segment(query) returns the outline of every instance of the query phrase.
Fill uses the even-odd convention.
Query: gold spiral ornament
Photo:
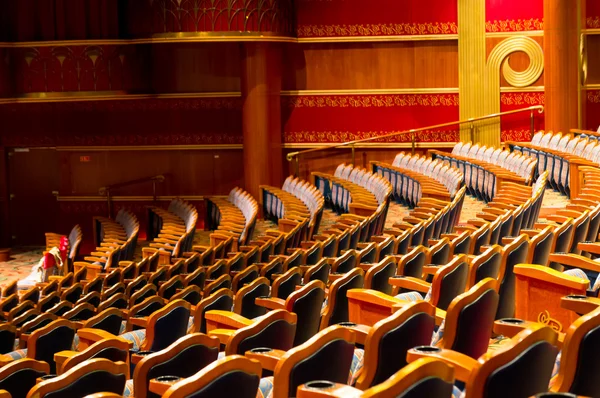
[[[491,52],[488,57],[485,72],[485,114],[492,114],[500,112],[500,72],[511,86],[519,88],[523,88],[531,85],[537,81],[543,72],[544,66],[544,57],[543,50],[539,43],[530,37],[524,36],[514,36],[501,41]],[[500,118],[493,118],[491,123],[487,123],[481,127],[485,137],[494,138],[494,144],[499,144],[499,140],[501,131]],[[528,57],[530,62],[527,68],[523,71],[515,71],[508,62],[509,56],[516,52],[524,52]]]

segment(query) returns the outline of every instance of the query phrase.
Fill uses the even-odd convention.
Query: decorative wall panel
[[[501,123],[501,142],[510,140],[515,141],[526,142],[531,140],[531,120],[529,111],[522,113],[504,116]],[[544,105],[544,92],[510,92],[500,94],[500,111],[502,112],[525,108],[530,106],[539,105]],[[534,111],[534,131],[544,130],[544,114]]]
[[[586,1],[586,27],[590,29],[600,29],[600,1],[594,0],[580,0],[582,1]]]
[[[486,32],[517,32],[524,31],[543,30],[543,0],[486,0]]]
[[[137,0],[127,2],[127,18],[129,29],[129,34],[133,36],[166,35],[181,33],[214,32],[228,32],[239,35],[244,32],[269,33],[284,36],[294,36],[293,19],[293,9],[291,0]]]
[[[109,100],[103,101],[63,102],[0,105],[0,119],[3,123],[0,138],[0,145],[11,146],[67,146],[144,145],[190,145],[213,144],[240,144],[242,140],[241,115],[241,98],[181,98],[175,99]]]
[[[296,5],[298,38],[350,37],[373,36],[420,35],[432,35],[457,34],[457,7],[455,1],[441,0],[370,0],[366,2],[362,0],[297,0]]]
[[[144,67],[144,58],[148,58],[148,47],[101,45],[85,46],[33,47],[11,49],[12,62],[16,68],[17,94],[58,92],[137,91],[147,88],[148,82],[147,74],[149,69]]]
[[[586,113],[585,128],[587,129],[596,131],[600,125],[600,90],[588,90],[586,94],[586,108],[585,115]]]
[[[349,141],[387,134],[434,124],[439,124],[458,120],[458,94],[420,94],[416,95],[400,94],[385,94],[383,95],[346,95],[292,96],[282,98],[282,118],[285,143],[328,143]],[[451,127],[442,129],[418,133],[417,141],[422,142],[448,142],[457,141],[458,133],[456,128]],[[386,142],[410,142],[410,135],[396,137]]]

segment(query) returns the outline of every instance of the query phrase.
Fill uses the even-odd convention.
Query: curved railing
[[[530,107],[472,118],[424,127],[416,129],[412,129],[394,133],[341,143],[329,144],[301,151],[291,152],[286,155],[289,162],[295,162],[294,168],[294,173],[297,177],[299,173],[299,166],[300,156],[307,154],[335,148],[350,147],[352,152],[352,164],[355,164],[355,147],[358,144],[404,135],[411,135],[411,147],[413,155],[416,147],[416,138],[418,132],[458,125],[458,126],[470,123],[470,130],[471,140],[473,140],[474,128],[475,130],[474,122],[495,118],[518,113],[530,112],[531,126],[531,133],[534,134],[534,112],[544,113],[544,105],[537,105]]]

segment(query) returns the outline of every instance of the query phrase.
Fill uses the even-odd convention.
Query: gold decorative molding
[[[188,150],[239,150],[243,149],[243,144],[223,144],[221,145],[217,144],[215,145],[151,145],[129,146],[60,146],[56,147],[56,151],[69,152],[86,152],[109,151],[165,151]]]
[[[411,148],[411,142],[407,142],[405,143],[367,143],[354,145],[356,149],[402,149]],[[416,142],[416,148],[453,148],[456,142]],[[282,145],[284,149],[312,149],[321,147],[324,143],[286,143]],[[335,148],[339,150],[346,150],[350,151],[350,146],[345,148]]]
[[[531,30],[529,31],[506,31],[490,32],[486,32],[485,36],[490,38],[493,37],[501,37],[520,36],[539,37],[543,37],[545,31],[541,30]]]
[[[500,92],[503,93],[513,93],[532,92],[544,92],[545,90],[544,86],[537,86],[517,87],[503,86],[501,87],[500,88]]]
[[[296,39],[298,43],[324,43],[347,42],[391,42],[414,41],[427,41],[458,40],[458,34],[432,34],[430,35],[391,35],[369,36],[337,36],[315,37],[305,37]]]
[[[581,30],[582,34],[587,35],[599,35],[600,33],[600,29],[596,28],[591,28],[589,29],[583,29]]]
[[[233,42],[256,41],[279,42],[288,42],[292,43],[297,42],[297,38],[266,33],[246,32],[182,32],[178,33],[158,34],[151,37],[131,39],[110,39],[88,40],[67,40],[45,41],[7,42],[0,42],[0,48],[39,47],[82,46],[111,45],[126,45],[149,44],[174,43],[205,42]]]
[[[500,73],[502,73],[507,82],[514,87],[522,89],[534,83],[542,74],[544,67],[544,56],[543,51],[538,42],[529,37],[523,36],[514,36],[506,39],[499,43],[491,52],[488,57],[487,64],[485,68],[484,107],[485,114],[494,114],[500,112]],[[518,51],[521,51],[527,54],[530,60],[530,64],[524,71],[520,72],[515,71],[509,64],[508,59],[511,54]],[[498,145],[501,128],[499,119],[491,119],[498,121],[495,123],[486,123],[480,127],[484,136],[489,137],[489,143]]]
[[[60,202],[79,202],[83,201],[88,202],[106,202],[108,197],[99,195],[91,196],[93,195],[85,196],[66,196],[56,195],[56,200]],[[110,198],[111,202],[121,202],[154,201],[154,196],[111,196]],[[199,201],[204,200],[205,196],[183,195],[177,196],[157,196],[156,201],[170,201],[176,198],[179,198],[190,201]]]
[[[281,96],[323,96],[346,95],[383,95],[406,94],[459,94],[459,87],[440,87],[438,88],[414,88],[392,89],[374,89],[368,90],[364,89],[350,90],[281,90]],[[544,92],[544,86],[529,86],[525,88],[512,87],[508,86],[504,86],[500,88],[501,93],[508,92]]]
[[[477,117],[485,115],[483,102],[481,97],[484,86],[483,82],[485,69],[486,41],[485,33],[486,27],[485,14],[486,0],[460,0],[458,4],[458,32],[459,36],[458,45],[460,116],[461,120]],[[465,125],[460,131],[460,139],[467,142],[471,137],[469,126]],[[473,138],[483,143],[488,144],[477,135]]]
[[[584,90],[600,90],[600,84],[588,84],[584,86],[581,88]]]
[[[0,98],[0,104],[13,103],[28,103],[51,102],[69,102],[121,100],[160,99],[174,99],[197,98],[234,98],[241,97],[241,92],[215,92],[193,93],[176,93],[154,94],[131,94],[124,91],[81,91],[77,92],[56,92],[34,93],[26,94],[13,98]]]
[[[281,96],[305,96],[334,95],[383,95],[406,94],[454,94],[459,92],[458,88],[404,88],[402,89],[372,89],[368,90],[364,89],[354,90],[281,90]]]
[[[528,19],[518,19],[516,20],[512,19],[500,20],[486,21],[486,31],[489,33],[519,33],[523,34],[527,32],[535,31],[539,31],[543,32],[543,21],[537,18],[532,18]]]

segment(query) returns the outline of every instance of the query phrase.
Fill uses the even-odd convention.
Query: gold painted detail
[[[558,332],[562,332],[562,327],[561,323],[557,320],[552,318],[547,310],[544,311],[540,313],[539,313],[537,321],[546,325],[550,327],[554,330]]]
[[[387,36],[410,35],[452,34],[458,33],[458,26],[456,22],[433,22],[431,23],[411,23],[389,24],[368,24],[336,25],[299,25],[297,31],[299,38],[314,37],[349,36]]]
[[[600,91],[588,91],[587,94],[587,98],[588,102],[593,103],[600,103]]]
[[[291,108],[296,108],[307,107],[311,108],[338,107],[344,108],[349,107],[355,108],[376,107],[399,107],[426,106],[436,107],[439,106],[458,106],[459,102],[458,95],[401,95],[379,96],[368,95],[362,96],[349,96],[345,97],[335,96],[324,96],[312,97],[306,96],[290,97],[284,98],[284,105]]]
[[[591,16],[593,17],[588,17],[586,18],[586,22],[587,28],[592,29],[599,29],[600,27],[600,16]]]
[[[357,131],[353,132],[349,131],[298,131],[292,132],[286,131],[284,134],[284,142],[289,143],[339,143],[376,137],[389,134],[400,133],[403,131]],[[417,133],[417,141],[425,143],[434,142],[453,142],[458,141],[458,130],[442,131],[435,131],[421,131]],[[380,142],[411,142],[411,134],[407,133],[393,137],[379,140],[376,140]]]
[[[502,104],[507,105],[544,105],[545,97],[544,92],[528,93],[520,93],[513,92],[509,93],[503,93],[500,97]]]
[[[486,114],[500,113],[500,73],[502,73],[507,82],[513,87],[524,88],[536,82],[542,74],[544,67],[544,58],[543,51],[538,42],[529,37],[523,36],[514,36],[506,39],[501,42],[493,49],[489,55],[485,71],[485,100],[484,105]],[[508,61],[511,54],[518,51],[524,52],[530,58],[530,63],[526,70],[519,72],[515,71],[510,65]],[[481,126],[482,133],[489,137],[500,137],[501,127],[499,118],[496,118],[497,123],[487,123]]]
[[[392,89],[359,89],[337,90],[282,90],[280,95],[286,96],[335,95],[382,95],[405,94],[454,94],[458,93],[458,87],[439,87],[437,88],[414,88]]]
[[[485,26],[487,32],[513,32],[528,31],[543,30],[543,20],[536,18],[532,18],[530,19],[504,20],[500,20],[486,21]]]

